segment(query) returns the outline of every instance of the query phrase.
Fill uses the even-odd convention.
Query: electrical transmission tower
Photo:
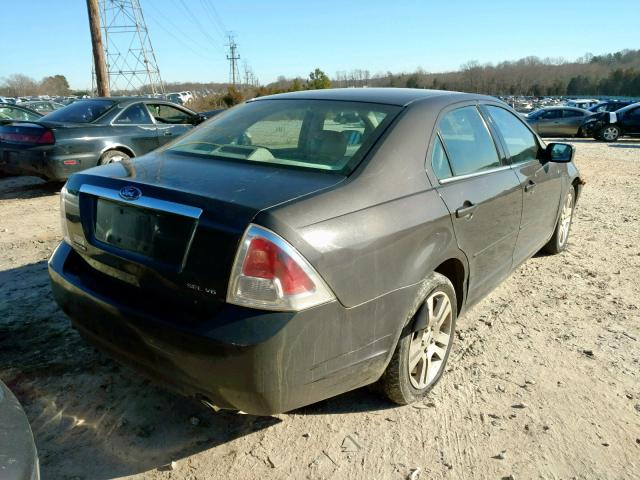
[[[232,34],[229,34],[228,36],[229,44],[228,42],[229,52],[226,58],[230,61],[229,82],[235,87],[240,79],[238,64],[238,60],[241,58],[237,52],[237,45]]]
[[[140,4],[140,0],[99,0],[99,4],[104,48],[110,89],[112,93],[127,91],[132,91],[149,94],[164,93],[164,87]]]

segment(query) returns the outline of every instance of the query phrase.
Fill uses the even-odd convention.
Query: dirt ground
[[[59,240],[58,188],[32,178],[0,179],[0,377],[21,400],[32,424],[40,456],[43,479],[105,479],[119,477],[162,479],[280,479],[291,478],[418,479],[504,478],[527,479],[640,479],[640,141],[623,140],[613,145],[577,139],[577,163],[587,181],[574,222],[568,251],[558,256],[537,256],[524,264],[492,294],[460,319],[447,374],[423,403],[397,408],[364,388],[284,415],[257,417],[226,412],[214,413],[191,401],[166,392],[86,345],[53,303],[45,264]]]

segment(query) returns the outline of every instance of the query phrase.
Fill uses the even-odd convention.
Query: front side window
[[[193,116],[183,110],[164,104],[148,104],[149,110],[158,123],[167,124],[193,124]]]
[[[557,110],[553,109],[555,110],[549,110],[544,112],[540,117],[541,118],[546,120],[557,119],[562,117],[562,113],[561,110]]]
[[[402,108],[397,106],[352,102],[321,100],[264,100],[254,101],[233,109],[221,116],[215,118],[182,138],[171,147],[170,151],[236,160],[283,165],[293,167],[330,171],[348,174],[355,168],[371,146]]]
[[[497,128],[500,132],[505,142],[512,163],[518,163],[531,161],[536,159],[538,155],[538,144],[534,134],[519,120],[510,112],[502,108],[489,105],[485,107],[489,112]]]
[[[494,141],[484,121],[475,106],[469,106],[454,110],[446,114],[438,124],[439,131],[448,153],[452,171],[456,176],[474,173],[500,166],[500,162]]]
[[[152,124],[153,122],[146,108],[143,104],[139,103],[131,106],[122,112],[114,123],[118,124],[133,125]]]

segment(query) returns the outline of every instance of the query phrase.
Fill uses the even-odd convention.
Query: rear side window
[[[127,108],[118,118],[114,123],[119,124],[128,124],[132,125],[149,124],[153,123],[151,118],[146,108],[143,104],[138,103]]]
[[[441,142],[439,137],[437,137],[433,147],[431,159],[434,172],[437,178],[441,180],[451,177],[452,173],[450,165],[444,149]]]
[[[538,144],[533,133],[517,118],[510,112],[502,108],[494,106],[486,106],[493,120],[501,134],[505,142],[512,163],[518,163],[531,161],[536,159],[538,154]]]
[[[564,109],[563,112],[563,118],[567,118],[578,117],[582,116],[581,112],[576,110],[566,109]]]
[[[484,121],[475,106],[468,106],[451,111],[444,116],[438,126],[441,136],[449,156],[452,172],[456,176],[474,173],[500,166],[500,160],[492,137]]]

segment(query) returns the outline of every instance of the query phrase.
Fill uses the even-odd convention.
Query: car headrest
[[[340,132],[323,130],[319,134],[317,138],[317,147],[313,153],[322,159],[336,161],[340,159],[345,155],[347,144],[347,139]]]

